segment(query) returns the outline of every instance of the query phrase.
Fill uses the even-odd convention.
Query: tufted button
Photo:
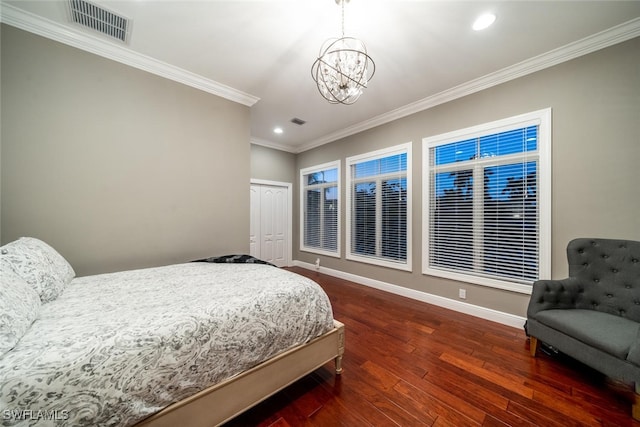
[[[596,283],[599,283],[600,281],[600,279],[598,278],[596,278],[592,280]]]
[[[587,267],[589,264],[590,263],[584,262],[582,265],[585,267]]]
[[[614,268],[610,270],[612,271],[610,272],[614,273],[618,273],[618,269]]]
[[[629,284],[625,284],[625,288],[627,289],[631,289],[633,287]]]
[[[622,315],[626,314],[625,313],[625,310],[621,309],[620,311],[619,309],[619,314]]]
[[[609,255],[605,254],[603,254],[602,257],[604,259],[608,259],[609,257]]]
[[[581,254],[585,253],[584,252],[584,250],[582,249],[578,249],[578,253]]]
[[[612,298],[613,296],[613,294],[610,294],[610,293],[606,295],[608,298]]]
[[[640,305],[640,300],[635,300],[634,303],[636,305]]]

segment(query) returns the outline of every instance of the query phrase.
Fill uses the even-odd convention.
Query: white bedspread
[[[124,426],[131,425],[171,404],[247,369],[293,346],[304,343],[333,328],[332,311],[328,297],[317,284],[306,278],[275,267],[253,264],[225,264],[189,263],[163,267],[92,276],[74,279],[59,298],[42,306],[40,316],[14,349],[0,358],[0,424],[5,425],[71,426]]]

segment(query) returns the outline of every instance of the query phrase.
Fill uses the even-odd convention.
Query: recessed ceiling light
[[[273,132],[277,134],[281,134],[283,133],[283,129],[280,127],[275,127],[273,130]]]
[[[487,28],[491,25],[493,24],[496,19],[496,15],[495,15],[491,13],[485,13],[477,18],[473,24],[472,28],[477,31],[479,31]]]

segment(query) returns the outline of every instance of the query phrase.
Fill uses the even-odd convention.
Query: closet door
[[[288,257],[290,242],[290,235],[289,191],[289,187],[261,184],[251,184],[251,204],[250,247],[251,255],[279,266],[286,266],[289,262]]]
[[[261,216],[260,220],[261,230],[261,255],[262,259],[280,266],[286,265],[286,260],[287,230],[288,226],[287,197],[288,193],[287,188],[262,185],[261,188]]]
[[[250,192],[250,255],[260,259],[260,185],[251,185]]]

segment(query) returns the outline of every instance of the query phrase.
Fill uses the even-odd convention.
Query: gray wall
[[[59,250],[71,263],[79,275],[158,265],[225,253],[248,251],[250,157],[249,108],[233,102],[2,24],[1,117],[1,234],[3,243],[28,235],[41,238]]]
[[[528,295],[421,275],[421,184],[422,138],[536,110],[551,107],[553,124],[552,143],[552,277],[565,277],[567,273],[565,250],[567,242],[572,238],[582,236],[623,238],[640,240],[640,172],[640,141],[640,37],[632,40],[404,118],[300,154],[296,157],[298,169],[339,159],[343,161],[343,184],[344,180],[344,159],[349,156],[412,141],[413,145],[413,273],[405,272],[344,260],[345,249],[343,244],[341,259],[320,256],[321,264],[327,267],[454,299],[458,298],[458,287],[466,287],[468,303],[522,316],[526,314]],[[311,263],[319,256],[295,249],[293,258]],[[299,248],[299,233],[296,227],[294,248]],[[367,102],[365,93],[359,102]],[[344,225],[345,208],[341,212]],[[346,195],[343,185],[342,201]],[[343,228],[342,242],[346,241]]]
[[[272,181],[292,183],[294,189],[297,188],[296,156],[295,154],[258,145],[252,144],[250,149],[251,157],[251,178]]]

